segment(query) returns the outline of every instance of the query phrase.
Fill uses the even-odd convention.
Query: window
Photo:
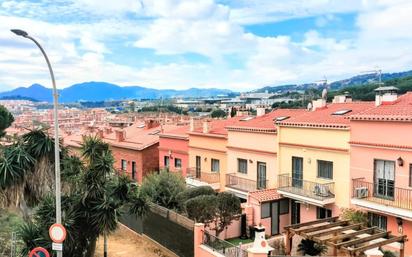
[[[267,218],[270,217],[270,206],[271,206],[270,202],[266,202],[268,203],[263,203],[261,206],[261,216],[262,220],[263,218]]]
[[[220,172],[220,161],[217,159],[213,159],[212,157],[211,162],[211,171],[214,172]]]
[[[324,208],[320,207],[317,207],[317,219],[322,219],[332,217],[332,211],[329,209]]]
[[[238,172],[240,173],[247,174],[247,161],[246,159],[242,159],[238,158]]]
[[[318,160],[317,162],[318,168],[318,172],[317,176],[320,178],[331,179],[333,179],[333,162],[321,160]]]
[[[343,110],[339,110],[331,114],[334,115],[343,115],[348,113],[352,111],[353,110],[347,109],[341,109]]]
[[[374,163],[374,196],[377,197],[387,199],[394,199],[395,183],[395,161],[379,160],[375,160]]]
[[[121,161],[121,169],[122,171],[126,171],[127,169],[127,161],[123,159]]]
[[[182,166],[182,160],[179,158],[175,158],[174,160],[174,164],[175,168],[181,168]]]
[[[135,179],[136,171],[136,162],[134,161],[132,161],[132,179]]]
[[[170,162],[170,160],[169,156],[164,156],[164,167],[167,167],[168,169]]]
[[[285,120],[289,118],[291,116],[278,116],[280,117],[276,117],[275,120],[277,122]]]
[[[289,212],[289,199],[283,199],[279,201],[279,215],[288,214]]]
[[[410,164],[410,165],[409,169],[410,167],[409,172],[409,187],[412,187],[412,164]]]
[[[368,212],[368,218],[369,226],[375,226],[381,229],[386,231],[387,229],[387,217],[385,216],[380,215],[373,213]]]

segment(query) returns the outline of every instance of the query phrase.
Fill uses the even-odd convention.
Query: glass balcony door
[[[292,157],[292,186],[295,187],[302,188],[303,184],[303,158],[299,157]]]
[[[393,199],[395,190],[395,161],[375,160],[374,169],[375,167],[374,175],[375,179],[374,192],[374,196],[382,198]]]
[[[258,162],[257,165],[257,189],[265,189],[266,187],[266,163],[260,162]]]

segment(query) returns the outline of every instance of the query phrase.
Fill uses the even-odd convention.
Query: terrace
[[[378,210],[384,213],[400,216],[407,218],[412,218],[412,189],[395,187],[393,182],[389,183],[378,183],[368,182],[363,178],[356,178],[358,179],[353,179],[352,196],[351,202],[356,205],[364,208]]]
[[[201,186],[211,186],[212,188],[216,190],[220,188],[220,173],[218,172],[204,172],[198,169],[194,168],[189,168],[187,169],[186,178],[186,183],[190,186],[196,187]]]
[[[231,191],[236,194],[240,197],[246,197],[248,192],[252,192],[257,190],[266,189],[268,182],[268,180],[254,180],[243,178],[238,176],[234,173],[230,173],[232,174],[226,174],[226,184],[225,186],[229,189],[227,190]]]
[[[282,174],[278,176],[278,193],[290,198],[310,203],[316,205],[324,206],[324,205],[332,203],[335,201],[334,186],[334,182],[327,182],[311,181],[300,179],[292,178],[290,174]]]

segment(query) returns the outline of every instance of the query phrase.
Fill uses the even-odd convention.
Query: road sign
[[[29,257],[50,257],[50,256],[49,252],[45,249],[41,247],[37,247],[35,248],[29,253]]]
[[[58,251],[62,251],[63,249],[63,244],[61,243],[54,243],[53,241],[52,246],[52,250]]]
[[[66,236],[66,230],[63,225],[59,224],[55,223],[57,224],[53,224],[49,229],[49,235],[53,242],[57,243],[61,243],[65,240]]]

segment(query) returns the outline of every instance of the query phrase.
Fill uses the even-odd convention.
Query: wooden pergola
[[[316,242],[332,247],[334,256],[337,256],[338,250],[346,252],[350,256],[361,256],[365,251],[387,245],[396,242],[400,242],[400,257],[404,257],[404,243],[408,240],[406,235],[395,236],[391,235],[391,232],[382,230],[376,227],[367,227],[360,223],[354,223],[348,220],[340,220],[338,216],[324,219],[286,226],[286,254],[290,256],[291,246],[290,240],[293,235],[298,235],[306,239],[310,239]]]

